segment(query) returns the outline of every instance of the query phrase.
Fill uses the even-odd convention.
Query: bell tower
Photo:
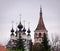
[[[39,18],[40,16],[38,24],[34,32],[34,44],[39,43],[37,44],[41,44],[42,40],[44,34],[47,34],[47,32],[46,28],[44,24],[42,13],[42,8],[40,6],[40,9]]]

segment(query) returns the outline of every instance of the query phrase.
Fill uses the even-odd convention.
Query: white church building
[[[7,45],[6,44],[6,48],[11,49],[9,50],[13,50],[17,48],[17,46],[20,46],[18,45],[17,45],[20,40],[22,39],[24,48],[26,51],[29,51],[30,45],[30,44],[32,41],[30,33],[31,32],[29,26],[26,34],[26,31],[25,26],[22,25],[21,20],[20,21],[20,22],[18,26],[17,27],[16,31],[15,32],[12,25],[11,33],[10,38],[10,39]]]

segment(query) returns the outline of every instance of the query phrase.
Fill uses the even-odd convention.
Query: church
[[[13,26],[12,26],[12,29],[11,29],[11,35],[10,35],[11,38],[6,46],[8,49],[16,49],[19,45],[18,42],[21,41],[21,39],[24,45],[23,46],[24,46],[24,49],[26,49],[26,51],[29,51],[30,45],[32,43],[31,35],[30,32],[31,32],[29,26],[27,32],[28,34],[26,35],[26,29],[25,29],[25,26],[22,25],[21,20],[20,21],[19,25],[17,26],[18,27],[18,29],[16,29],[16,31],[14,31]],[[48,35],[48,32],[44,24],[44,21],[43,21],[42,8],[40,8],[40,13],[39,13],[39,21],[37,26],[34,32],[34,45],[39,45],[40,44],[41,45],[42,42],[42,39],[43,39],[45,33],[46,34],[46,37]],[[14,33],[14,32],[16,32]],[[17,44],[18,44],[18,45]],[[17,45],[17,46],[16,46]]]
[[[29,27],[28,26],[28,30],[25,29],[25,25],[24,27],[22,24],[20,19],[20,22],[18,26],[17,27],[16,31],[14,31],[13,26],[12,24],[12,27],[11,32],[10,39],[7,45],[6,44],[6,48],[10,49],[11,50],[16,50],[17,48],[20,49],[23,48],[27,51],[29,51],[30,45],[32,41],[30,33],[31,32]],[[26,30],[27,31],[27,35],[26,32]],[[20,45],[20,43],[21,43],[21,44]],[[21,47],[22,48],[20,48],[20,47]]]

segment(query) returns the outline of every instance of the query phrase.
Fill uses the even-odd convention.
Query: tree
[[[60,50],[59,46],[60,48],[60,36],[56,34],[54,36],[52,33],[51,40],[53,41],[50,42],[52,47],[51,48],[52,51],[56,51],[54,50],[59,51]]]
[[[32,47],[32,51],[42,51],[42,45],[38,43],[36,45],[35,43]]]
[[[33,51],[32,50],[33,43],[32,40],[30,40],[29,45],[30,46],[29,51]]]
[[[22,39],[19,39],[16,46],[18,47],[15,49],[22,49],[20,50],[24,51],[24,44]]]
[[[47,36],[44,32],[44,35],[42,41],[42,45],[43,47],[42,46],[43,51],[50,51],[50,47]]]

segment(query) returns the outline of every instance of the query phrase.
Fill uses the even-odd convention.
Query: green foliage
[[[24,51],[24,45],[22,39],[18,39],[20,40],[18,41],[16,47],[17,45],[16,49],[22,49],[22,51]]]
[[[6,49],[6,51],[9,51],[9,49]]]
[[[29,51],[32,51],[32,44],[33,46],[32,40],[30,40],[29,45],[30,46]]]
[[[47,36],[44,32],[44,36],[42,41],[43,49],[42,47],[43,51],[50,51],[50,45],[49,45]]]
[[[23,51],[21,49],[11,50],[7,49],[6,51]],[[25,49],[24,51],[26,51]]]

